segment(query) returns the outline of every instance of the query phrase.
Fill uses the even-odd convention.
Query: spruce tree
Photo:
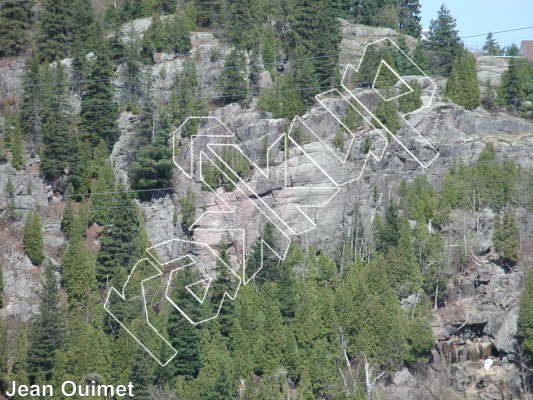
[[[60,177],[66,170],[73,152],[70,128],[70,107],[68,101],[68,93],[65,85],[66,81],[66,76],[60,63],[54,68],[48,68],[44,75],[43,89],[42,120],[42,161],[40,167],[40,171],[46,179],[54,180]]]
[[[137,104],[142,96],[144,87],[141,72],[141,66],[140,53],[141,49],[139,40],[136,37],[132,26],[125,44],[123,60],[121,60],[123,64],[121,68],[122,88],[121,96],[122,98],[122,104],[130,107]]]
[[[43,288],[40,294],[40,313],[34,317],[30,334],[30,345],[28,348],[28,372],[31,382],[43,381],[50,381],[54,374],[55,354],[62,344],[64,335],[64,324],[63,313],[59,304],[60,300],[55,274],[52,266],[48,266],[44,272],[44,279]]]
[[[463,51],[463,46],[457,28],[456,21],[451,14],[449,9],[443,4],[438,12],[437,18],[431,21],[428,37],[428,48],[432,51],[431,66],[433,71],[447,76],[450,73],[453,60]]]
[[[97,255],[96,266],[96,276],[100,287],[106,287],[109,282],[116,285],[121,285],[125,282],[114,282],[115,278],[121,277],[126,272],[130,271],[140,255],[144,251],[141,220],[134,202],[130,198],[128,193],[123,193],[123,186],[118,186],[117,191],[115,207],[110,220],[110,225],[106,227],[102,235],[100,249]]]
[[[488,55],[494,56],[501,55],[502,50],[501,49],[499,45],[495,39],[493,33],[489,32],[486,38],[486,41],[483,47],[483,52]]]
[[[28,44],[28,31],[31,25],[32,17],[31,9],[32,5],[32,1],[8,0],[4,0],[0,5],[0,58],[18,56],[24,52]]]
[[[242,53],[234,49],[227,57],[225,61],[222,73],[220,74],[218,86],[220,93],[220,101],[222,105],[244,101],[248,96],[248,85],[245,79],[245,70],[244,57]]]
[[[18,120],[16,119],[14,129],[11,133],[11,149],[12,157],[11,162],[14,168],[18,170],[22,170],[25,166],[26,159],[25,155],[24,146],[24,140],[22,131],[19,124]]]
[[[202,99],[201,94],[199,81],[195,64],[190,61],[186,61],[182,70],[176,74],[175,80],[172,89],[168,112],[173,126],[180,126],[187,117],[194,116],[201,116],[205,114],[205,105]],[[186,127],[186,131],[181,135],[188,136],[195,134],[195,125],[192,119]]]
[[[398,108],[401,113],[410,113],[414,111],[419,109],[423,104],[421,97],[422,91],[420,84],[415,80],[410,80],[409,84],[413,90],[413,92],[405,95],[398,98]],[[405,86],[404,89],[406,91],[409,89]]]
[[[482,104],[487,110],[492,112],[496,110],[497,104],[496,97],[496,93],[492,86],[490,79],[488,79],[485,84],[485,88],[483,89],[481,102]]]
[[[294,85],[294,89],[291,89],[297,93],[288,92],[283,94],[281,94],[290,98],[296,94],[300,97],[303,103],[308,106],[313,103],[315,95],[320,92],[320,86],[312,57],[310,52],[300,45],[293,49],[291,65],[291,74]]]
[[[378,105],[375,111],[375,116],[377,121],[373,122],[380,128],[382,123],[393,135],[400,129],[401,125],[399,116],[398,112],[398,108],[397,104],[393,101],[381,101]]]
[[[153,399],[152,398],[150,391],[151,378],[153,374],[150,368],[150,361],[145,352],[142,348],[139,347],[134,350],[134,355],[129,374],[129,378],[132,383],[134,383],[134,399],[147,400]]]
[[[419,38],[422,30],[420,13],[421,11],[421,7],[420,0],[401,0],[398,5],[399,29],[402,32],[415,38]]]
[[[117,120],[118,116],[118,109],[114,99],[114,90],[111,81],[113,74],[113,67],[107,42],[101,37],[96,52],[96,60],[91,64],[87,82],[88,82],[81,101],[80,121],[79,128],[81,141],[88,141],[94,148],[102,141],[110,148],[114,143],[118,136]]]
[[[507,47],[505,51],[505,55],[511,57],[516,57],[520,56],[520,50],[516,44],[514,43],[511,44],[511,45]]]
[[[98,170],[96,178],[93,182],[91,189],[92,209],[92,219],[101,226],[103,226],[111,224],[112,215],[114,212],[114,208],[115,203],[113,195],[105,192],[112,192],[116,191],[116,182],[111,161],[106,159],[101,165]]]
[[[467,51],[463,51],[453,62],[450,75],[446,84],[445,94],[448,97],[457,104],[462,106],[469,110],[477,108],[481,104],[480,86],[477,78],[476,63],[475,57]]]
[[[42,10],[37,36],[38,52],[40,60],[50,62],[62,59],[67,56],[69,47],[72,37],[71,17],[74,11],[71,2],[67,0],[42,0]]]
[[[502,74],[500,86],[498,90],[498,101],[502,104],[506,106],[512,111],[517,111],[521,109],[524,102],[533,91],[528,83],[533,67],[530,66],[526,60],[511,58],[508,69]]]
[[[36,143],[40,140],[41,126],[41,99],[40,92],[41,87],[40,64],[35,48],[26,61],[24,67],[22,81],[22,86],[23,92],[20,107],[20,120],[26,138],[32,143]]]
[[[40,265],[44,259],[43,248],[43,239],[41,226],[41,222],[39,214],[31,210],[27,215],[24,228],[23,246],[25,254],[26,254],[34,265]]]
[[[300,94],[291,76],[283,75],[279,75],[275,77],[274,87],[270,88],[264,89],[259,98],[258,104],[258,108],[264,111],[271,112],[274,118],[286,118],[290,120],[297,115],[302,115],[305,111],[305,106],[301,98],[301,92]]]
[[[400,238],[400,223],[397,206],[393,203],[391,203],[387,207],[383,224],[379,219],[376,223],[376,227],[375,231],[376,237],[376,242],[375,246],[377,251],[384,253],[388,252],[388,249],[397,245]]]
[[[257,29],[255,29],[260,17],[259,13],[258,2],[257,0],[229,0],[227,3],[228,12],[227,23],[227,34],[232,43],[238,48],[247,50],[251,49],[252,45],[256,38]]]

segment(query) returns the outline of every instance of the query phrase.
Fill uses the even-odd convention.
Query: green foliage
[[[403,0],[399,2],[398,12],[399,24],[399,30],[404,33],[413,37],[419,38],[422,30],[420,12],[421,14],[421,7],[420,0]]]
[[[494,249],[500,256],[500,257],[506,265],[512,265],[516,263],[518,259],[520,251],[520,231],[515,217],[510,209],[506,209],[501,219],[497,216],[494,224],[493,239]]]
[[[26,157],[25,156],[23,135],[19,124],[16,120],[11,133],[10,138],[11,144],[10,142],[11,151],[12,155],[11,162],[14,168],[18,170],[22,170],[25,166]]]
[[[401,205],[403,209],[407,211],[407,215],[412,219],[424,224],[430,221],[436,225],[441,225],[446,222],[449,211],[442,203],[439,195],[428,181],[426,175],[416,177],[411,183],[401,182],[399,193],[401,197]]]
[[[381,101],[377,106],[375,112],[375,122],[376,126],[381,127],[382,125],[388,129],[394,135],[401,127],[397,104],[393,101]]]
[[[148,200],[157,195],[164,192],[164,190],[158,191],[152,190],[158,188],[169,188],[172,184],[172,172],[174,168],[172,161],[172,153],[168,138],[171,127],[166,124],[167,120],[162,119],[160,123],[156,123],[152,104],[147,100],[144,105],[141,117],[140,148],[136,158],[132,164],[129,171],[133,188],[138,190],[137,194],[140,199],[144,200]]]
[[[4,290],[3,271],[4,268],[1,264],[0,267],[0,309],[3,308],[4,305],[3,300]]]
[[[533,273],[529,272],[522,294],[520,301],[520,307],[518,319],[518,323],[517,336],[520,342],[520,344],[527,358],[527,362],[531,365],[533,362]]]
[[[258,108],[263,111],[271,112],[274,118],[284,118],[291,119],[298,115],[304,114],[305,106],[302,101],[301,96],[291,76],[285,75],[276,75],[274,85],[272,88],[267,88],[262,91],[258,101]]]
[[[502,74],[500,86],[498,92],[498,99],[499,103],[505,106],[511,111],[520,111],[527,112],[526,101],[533,101],[533,65],[524,59],[519,59],[511,58],[508,69]]]
[[[45,178],[52,180],[56,179],[63,175],[69,164],[73,151],[70,128],[71,120],[70,107],[68,101],[68,92],[65,86],[66,81],[66,76],[60,63],[54,69],[48,68],[43,73],[42,104],[42,160],[40,166],[40,171]]]
[[[256,39],[257,30],[257,26],[261,19],[261,15],[258,8],[258,1],[254,0],[232,0],[227,2],[227,12],[228,14],[225,22],[227,35],[230,40],[238,49],[249,50],[251,49]]]
[[[459,36],[455,19],[451,14],[449,9],[443,4],[438,12],[437,18],[431,21],[429,30],[427,47],[430,51],[430,65],[432,72],[447,75],[450,73],[453,60],[463,52],[463,45]]]
[[[489,80],[488,79],[485,85],[485,88],[483,89],[481,102],[484,107],[489,111],[492,112],[496,110],[497,106],[496,93],[492,86],[491,81]]]
[[[196,197],[190,186],[185,194],[185,195],[180,198],[180,203],[182,219],[181,225],[183,230],[189,238],[192,237],[193,233],[191,229],[191,225],[195,222],[196,218]]]
[[[184,13],[180,13],[168,19],[162,20],[158,14],[152,16],[152,22],[149,28],[144,34],[142,41],[142,57],[145,62],[151,63],[153,54],[162,52],[169,53],[175,53],[184,55],[188,53],[191,48],[191,43],[190,36],[191,30],[195,28],[194,22]]]
[[[400,238],[400,220],[398,214],[397,206],[393,203],[390,203],[387,208],[385,214],[384,220],[383,224],[378,216],[375,221],[375,247],[377,251],[384,254],[388,251],[388,249],[396,246]]]
[[[40,294],[40,313],[34,317],[30,334],[30,344],[27,355],[28,369],[27,368],[31,383],[35,382],[50,381],[53,377],[55,372],[55,356],[63,341],[64,337],[64,316],[59,303],[60,299],[55,274],[52,266],[48,266],[44,271],[44,280],[42,290]]]
[[[299,45],[293,51],[293,60],[291,64],[291,72],[292,80],[294,83],[294,90],[300,97],[302,102],[307,106],[311,105],[314,101],[314,96],[320,92],[320,84],[318,80],[318,76],[316,72],[310,51]],[[292,92],[287,92],[285,96],[292,96]]]
[[[205,183],[212,188],[224,187],[225,191],[231,191],[235,189],[232,180],[237,183],[239,182],[233,177],[235,172],[241,179],[245,180],[251,175],[252,170],[248,161],[238,150],[233,147],[224,147],[221,152],[220,156],[224,162],[217,159],[214,161],[215,165],[205,162],[202,166],[202,172]],[[226,164],[230,167],[228,168],[225,164]]]
[[[72,37],[71,17],[74,13],[71,2],[67,0],[43,0],[41,5],[42,9],[37,35],[37,48],[40,60],[50,62],[63,59],[67,56]]]
[[[101,226],[103,226],[111,224],[111,217],[114,212],[114,208],[115,202],[112,194],[104,194],[107,192],[114,192],[116,189],[116,180],[115,180],[113,168],[109,160],[105,160],[101,165],[97,172],[97,175],[91,187],[92,215],[93,220]]]
[[[493,56],[497,56],[502,54],[502,50],[501,48],[495,39],[493,33],[489,32],[486,38],[486,41],[482,49],[485,54]]]
[[[423,104],[421,97],[422,91],[420,84],[416,80],[412,80],[408,82],[408,83],[414,91],[398,98],[398,108],[401,113],[410,113],[421,108]],[[402,91],[402,93],[409,91],[409,89],[405,86]]]
[[[5,0],[0,7],[0,58],[18,56],[24,52],[28,44],[28,31],[32,23],[32,10],[31,12],[32,3],[15,0]]]
[[[505,55],[511,57],[516,57],[520,56],[520,50],[516,44],[514,43],[513,42],[510,46],[506,47],[505,51]]]
[[[445,94],[448,97],[457,104],[462,106],[469,110],[477,108],[481,102],[479,82],[477,78],[476,65],[476,61],[474,55],[468,52],[464,51],[454,59],[451,69],[451,72],[446,84]]]
[[[40,108],[41,104],[40,87],[40,78],[39,61],[36,50],[33,50],[31,54],[28,58],[24,66],[22,81],[23,92],[20,107],[20,122],[25,136],[33,142],[38,140],[40,133]]]
[[[247,81],[245,79],[245,62],[243,53],[236,50],[233,50],[226,58],[223,70],[220,75],[218,84],[218,88],[220,91],[220,100],[221,104],[229,104],[235,102],[242,102],[247,99],[249,90]]]
[[[95,52],[96,56],[96,60],[92,62],[90,68],[86,86],[81,101],[80,121],[79,125],[80,139],[83,141],[88,141],[92,147],[96,147],[100,142],[104,142],[109,148],[113,145],[118,136],[117,122],[118,112],[118,108],[114,100],[114,90],[111,80],[113,76],[113,65],[111,59],[109,46],[102,37]]]
[[[372,87],[376,74],[382,60],[384,61],[394,69],[397,69],[394,53],[391,48],[383,47],[371,46],[366,51],[364,60],[354,78],[354,84],[359,87]],[[382,71],[383,78],[380,74],[380,81],[377,85],[377,87],[390,87],[397,82],[397,77],[388,70],[388,68],[383,68]]]
[[[106,227],[101,237],[101,246],[97,256],[96,265],[96,276],[100,287],[106,287],[110,282],[120,286],[124,282],[115,282],[131,269],[144,250],[144,238],[142,233],[141,220],[135,205],[127,193],[123,193],[122,186],[117,186],[120,193],[115,196],[116,201],[114,211],[111,215],[110,221],[110,225]]]
[[[40,265],[44,259],[43,248],[43,239],[41,225],[40,215],[34,211],[30,211],[27,215],[24,228],[23,247],[26,254],[34,265]]]

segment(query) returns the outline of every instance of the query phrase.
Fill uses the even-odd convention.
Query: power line
[[[530,26],[526,27],[515,28],[499,31],[491,32],[480,34],[465,36],[460,37],[463,39],[472,38],[476,37],[485,36],[491,33],[493,34],[497,34],[510,32],[524,30],[533,29],[533,26]]]

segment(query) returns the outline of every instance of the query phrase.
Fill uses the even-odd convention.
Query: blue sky
[[[443,3],[450,9],[452,14],[457,20],[460,36],[466,36],[495,31],[500,31],[520,27],[533,26],[533,0],[421,0],[422,6],[422,26],[427,29],[431,20],[436,17],[438,10]],[[522,39],[533,39],[533,29],[506,33],[496,35],[496,39],[503,45],[508,45],[514,42],[519,46]],[[484,37],[464,39],[467,48],[481,48],[484,42]]]

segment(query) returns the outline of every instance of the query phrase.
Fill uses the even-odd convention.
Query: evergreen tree
[[[250,50],[256,38],[256,34],[257,30],[256,26],[260,19],[259,10],[257,6],[257,0],[228,0],[227,3],[228,13],[226,30],[228,37],[236,48]]]
[[[492,112],[496,110],[497,104],[496,97],[496,93],[492,86],[490,79],[488,79],[483,90],[481,103],[487,110]]]
[[[517,336],[520,342],[520,344],[527,358],[529,364],[533,363],[533,273],[529,272],[520,300],[520,307],[518,319],[518,323]]]
[[[113,74],[113,67],[110,56],[109,48],[104,38],[101,38],[96,51],[96,60],[92,63],[87,81],[87,85],[81,101],[80,121],[79,128],[81,141],[87,141],[95,148],[102,140],[109,148],[113,145],[118,136],[117,121],[118,113],[118,109],[114,99],[114,90],[111,81]]]
[[[37,35],[38,52],[40,60],[50,62],[61,59],[66,57],[72,37],[72,33],[71,18],[74,11],[71,2],[67,0],[43,0],[41,5],[43,10],[41,14],[40,22]]]
[[[192,238],[193,232],[191,228],[192,224],[196,221],[196,196],[189,186],[185,195],[180,198],[180,207],[182,218],[181,223],[182,229],[188,238]]]
[[[132,364],[130,368],[130,376],[129,374],[130,381],[134,383],[134,399],[147,400],[153,399],[152,398],[150,391],[151,378],[153,374],[151,370],[149,360],[143,348],[138,347],[135,350]]]
[[[375,232],[376,232],[376,250],[382,253],[386,253],[388,249],[397,245],[400,238],[400,222],[397,210],[397,206],[393,203],[388,205],[385,215],[385,219],[382,225],[381,220],[377,220]]]
[[[505,53],[506,56],[512,57],[516,57],[520,56],[520,50],[516,44],[514,43],[512,44],[506,48]]]
[[[60,301],[57,284],[54,271],[52,266],[48,266],[44,272],[44,279],[43,288],[40,294],[40,313],[34,317],[32,328],[30,332],[30,345],[28,348],[28,372],[31,383],[35,382],[50,381],[54,374],[55,354],[62,344],[64,333],[64,325],[63,314],[59,302]]]
[[[311,53],[302,46],[300,45],[293,50],[293,60],[291,64],[291,73],[294,84],[294,91],[297,93],[287,92],[283,94],[288,98],[292,98],[295,95],[299,95],[303,103],[308,106],[312,104],[314,100],[314,96],[320,91],[320,86]]]
[[[383,124],[394,135],[401,127],[397,104],[393,101],[381,101],[378,105],[375,111],[375,116],[377,120],[373,122],[379,127]]]
[[[139,40],[135,37],[135,32],[132,26],[124,48],[124,55],[122,60],[123,64],[121,68],[122,81],[123,81],[121,97],[122,95],[122,104],[130,106],[137,104],[143,93],[143,81],[141,75],[141,66],[140,53],[141,49]]]
[[[278,75],[275,79],[274,86],[271,88],[264,89],[259,98],[258,104],[258,108],[264,111],[271,112],[274,118],[286,118],[290,120],[297,115],[302,115],[305,111],[305,106],[301,98],[302,93],[298,93],[298,89],[290,76],[284,75]]]
[[[70,107],[68,103],[68,94],[65,85],[66,81],[66,77],[60,62],[54,69],[48,69],[45,73],[45,81],[43,86],[42,123],[42,161],[40,167],[40,171],[46,179],[57,179],[63,174],[69,165],[69,161],[73,152],[70,130]]]
[[[494,248],[506,265],[512,265],[516,263],[518,259],[520,251],[520,231],[514,215],[510,209],[507,209],[504,213],[501,222],[498,216],[495,222],[493,237]]]
[[[33,143],[37,143],[40,138],[41,126],[41,119],[40,115],[41,103],[40,89],[41,85],[40,74],[39,61],[36,50],[33,50],[30,56],[25,62],[22,80],[22,86],[23,90],[20,108],[20,119],[25,136]]]
[[[168,139],[171,126],[162,126],[166,121],[163,117],[160,123],[156,124],[154,120],[154,110],[150,100],[146,100],[143,109],[141,119],[141,148],[129,171],[134,189],[139,190],[138,195],[142,200],[148,200],[157,195],[165,192],[165,190],[157,191],[151,190],[158,188],[168,188],[172,186],[172,172],[174,168],[172,161],[172,154]],[[151,140],[146,139],[152,136]]]
[[[189,61],[186,61],[181,72],[176,73],[175,81],[172,89],[169,107],[169,114],[171,118],[171,124],[175,126],[180,126],[187,117],[194,116],[201,116],[205,114],[205,105],[201,97],[199,81],[195,64]],[[181,134],[185,136],[190,136],[196,133],[194,121],[192,119],[186,127],[186,131]]]
[[[405,95],[398,98],[398,108],[401,113],[410,113],[421,108],[423,104],[421,97],[422,91],[420,84],[415,80],[410,80],[409,84],[413,90],[413,92]],[[408,87],[404,87],[403,90],[408,91]]]
[[[418,38],[420,37],[422,29],[420,16],[421,8],[420,0],[401,0],[398,6],[399,26],[399,30],[404,33],[413,37]]]
[[[31,9],[32,5],[31,1],[9,0],[4,0],[0,6],[0,58],[17,56],[23,53],[28,44],[28,31],[31,26],[32,16]]]
[[[483,52],[488,55],[494,56],[501,55],[502,50],[501,49],[499,45],[495,39],[493,33],[489,32],[486,38],[486,41],[483,47]]]
[[[500,86],[498,92],[498,101],[502,104],[508,107],[511,111],[516,111],[521,109],[523,104],[533,92],[531,81],[531,74],[533,68],[526,60],[511,58],[508,69],[502,74]]]
[[[142,230],[140,217],[133,201],[129,198],[129,194],[123,192],[122,187],[118,186],[119,193],[116,197],[115,208],[110,220],[110,226],[107,226],[101,238],[101,246],[97,256],[96,264],[96,276],[100,287],[106,287],[109,281],[117,285],[123,284],[123,282],[114,282],[115,278],[122,276],[131,269],[144,249],[143,244]]]
[[[275,248],[275,227],[269,222],[265,224],[265,225],[260,236],[252,243],[250,254],[247,260],[247,277],[249,278],[255,272],[259,270],[262,262],[263,267],[255,277],[255,282],[258,284],[269,282],[279,282],[280,278],[280,266],[279,261],[275,255],[269,250],[267,246]]]
[[[26,159],[25,161],[24,141],[22,132],[19,123],[16,119],[14,129],[12,130],[10,139],[11,141],[11,149],[12,157],[11,162],[14,168],[18,170],[22,170],[25,166]]]
[[[23,245],[24,251],[34,265],[40,265],[44,259],[43,248],[43,240],[40,217],[38,213],[30,211],[26,218],[24,229]]]
[[[245,72],[244,57],[242,53],[234,49],[227,57],[225,61],[223,70],[219,78],[218,87],[220,91],[220,101],[223,105],[235,102],[241,102],[248,98],[248,85],[245,79]]]
[[[178,310],[172,307],[168,319],[167,329],[170,339],[171,344],[178,352],[172,364],[173,369],[175,374],[184,376],[188,379],[196,377],[202,366],[201,353],[201,331],[199,326],[192,325]],[[190,299],[190,293],[185,289],[185,285],[189,282],[194,282],[200,280],[199,273],[188,268],[184,272],[183,281],[178,281],[172,295],[175,302],[181,299]],[[183,310],[194,320],[199,318],[199,313],[198,308],[193,306],[192,309]]]
[[[96,36],[98,29],[96,23],[96,18],[93,7],[90,0],[73,0],[72,10],[77,10],[72,13],[70,22],[72,35],[71,46],[70,52],[73,53],[77,50],[84,56],[94,48],[96,44]]]
[[[319,86],[324,87],[336,85],[337,73],[336,69],[339,51],[339,45],[342,38],[340,32],[340,24],[330,1],[322,0],[313,1],[307,0],[296,0],[292,12],[292,28],[294,35],[293,43],[293,48],[301,44],[313,59],[313,62]]]
[[[451,72],[446,85],[446,95],[457,104],[462,106],[469,110],[477,108],[481,104],[480,86],[477,77],[475,57],[470,52],[463,51],[460,55],[456,57],[452,65]]]
[[[431,51],[431,67],[434,72],[446,75],[450,73],[453,60],[463,51],[463,45],[459,36],[455,20],[446,6],[442,5],[438,12],[437,18],[431,21],[428,37],[428,47]]]

